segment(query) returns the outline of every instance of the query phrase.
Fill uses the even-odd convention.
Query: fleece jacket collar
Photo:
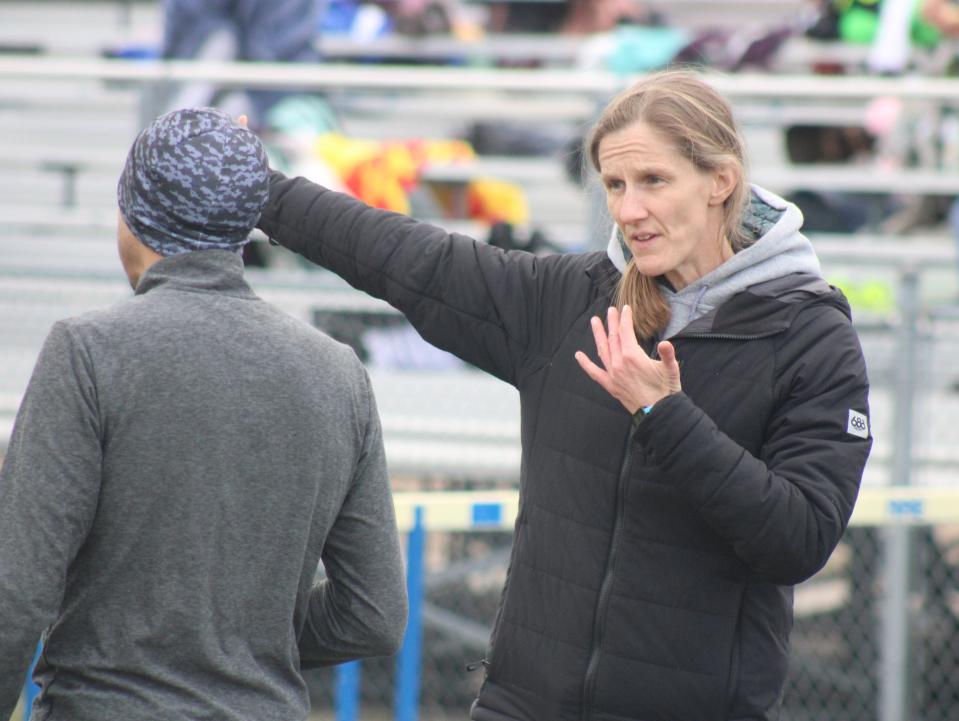
[[[196,251],[165,257],[153,264],[141,277],[134,292],[139,295],[159,289],[219,293],[244,298],[255,299],[256,295],[243,278],[244,265],[241,257],[238,253],[227,250],[212,249]]]

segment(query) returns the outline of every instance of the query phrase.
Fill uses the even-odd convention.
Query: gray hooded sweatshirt
[[[751,197],[743,219],[745,230],[755,241],[715,269],[678,291],[662,285],[661,289],[671,309],[670,321],[662,337],[671,338],[693,321],[717,308],[734,295],[754,285],[793,273],[804,273],[822,277],[821,268],[811,243],[800,231],[804,218],[797,206],[754,184],[751,188]],[[625,271],[628,253],[615,227],[606,253],[621,273]]]
[[[0,720],[10,717],[42,631],[45,644],[35,677],[43,689],[33,709],[36,721],[184,721],[293,721],[307,717],[310,703],[300,668],[395,651],[407,619],[405,585],[378,418],[367,374],[352,351],[259,299],[244,281],[241,257],[227,250],[204,250],[161,259],[142,276],[133,300],[54,325],[47,339],[22,402],[0,478]],[[313,582],[321,558],[328,578]]]

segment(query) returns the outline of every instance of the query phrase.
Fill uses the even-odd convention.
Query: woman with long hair
[[[795,206],[747,182],[743,146],[728,102],[695,74],[668,71],[646,77],[611,101],[587,139],[585,152],[602,181],[615,230],[607,251],[536,256],[519,251],[505,251],[409,218],[375,209],[301,179],[273,175],[270,200],[258,224],[271,238],[400,309],[427,340],[517,387],[523,424],[520,504],[507,579],[484,662],[485,680],[470,713],[474,721],[689,721],[776,719],[787,668],[794,585],[808,578],[825,564],[849,521],[870,447],[866,368],[846,299],[823,280],[813,247],[801,233],[802,215]]]

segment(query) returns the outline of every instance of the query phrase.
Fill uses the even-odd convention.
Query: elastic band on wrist
[[[640,408],[633,414],[632,419],[634,425],[638,425],[646,416],[650,414],[655,404],[651,404]]]

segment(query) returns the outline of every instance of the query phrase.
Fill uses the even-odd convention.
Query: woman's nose
[[[649,213],[645,199],[641,193],[633,191],[627,191],[623,196],[619,209],[617,220],[622,224],[628,225],[643,220],[648,217]]]

